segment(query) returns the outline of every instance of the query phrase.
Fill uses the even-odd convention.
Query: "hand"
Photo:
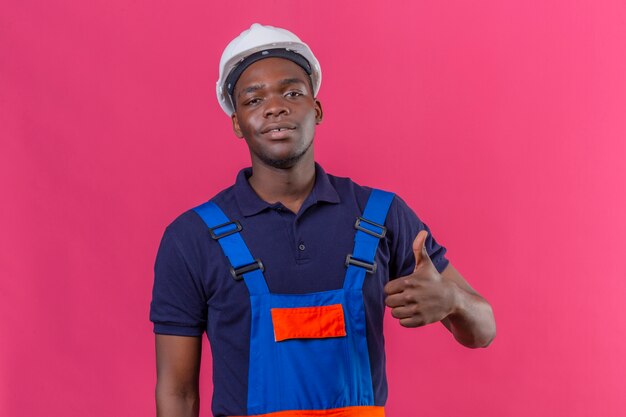
[[[425,247],[425,242],[428,235],[428,231],[422,230],[418,234],[413,243],[413,250],[416,261],[415,269],[412,274],[392,280],[385,285],[384,290],[387,295],[385,302],[391,309],[392,317],[399,319],[401,325],[405,327],[417,327],[439,321],[445,318],[455,310],[455,293],[457,289],[454,283],[444,280],[436,269],[429,257]]]

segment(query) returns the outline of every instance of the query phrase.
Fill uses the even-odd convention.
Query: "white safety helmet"
[[[244,31],[227,45],[221,57],[219,67],[219,77],[216,87],[217,97],[220,105],[227,115],[231,116],[235,111],[233,102],[228,90],[235,87],[225,85],[229,75],[246,57],[262,51],[282,49],[300,54],[310,65],[310,76],[313,88],[313,95],[317,96],[321,83],[321,68],[311,49],[294,34],[288,30],[254,23],[250,28]]]

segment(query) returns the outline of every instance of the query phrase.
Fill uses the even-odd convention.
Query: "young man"
[[[166,229],[156,260],[151,316],[156,334],[157,371],[156,406],[160,417],[198,415],[198,383],[202,333],[206,331],[212,347],[214,391],[212,409],[215,416],[383,416],[387,393],[383,331],[384,306],[391,307],[391,313],[404,327],[415,327],[441,321],[459,342],[468,347],[486,347],[495,335],[495,323],[490,305],[472,289],[445,257],[445,250],[406,204],[393,194],[360,186],[350,180],[326,174],[314,159],[314,132],[323,117],[322,105],[316,98],[321,82],[321,67],[310,49],[292,33],[282,29],[255,24],[230,43],[222,56],[217,90],[220,105],[231,118],[235,135],[246,140],[253,166],[240,172],[234,185],[215,196],[209,202],[182,214]]]

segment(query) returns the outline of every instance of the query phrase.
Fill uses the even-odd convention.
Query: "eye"
[[[248,106],[249,105],[255,105],[261,102],[261,98],[252,98],[250,99],[245,101],[244,104],[244,105]]]
[[[295,97],[302,96],[303,94],[302,92],[298,91],[290,91],[285,94],[288,97]]]

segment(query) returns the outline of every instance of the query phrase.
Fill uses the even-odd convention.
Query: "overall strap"
[[[358,217],[355,224],[356,232],[353,253],[346,256],[346,263],[347,269],[344,284],[344,289],[361,289],[363,284],[366,273],[372,273],[376,271],[377,266],[374,260],[380,239],[384,237],[386,233],[385,221],[389,208],[394,197],[393,193],[388,192],[376,189],[372,190],[362,216]]]
[[[239,233],[242,229],[241,224],[237,221],[231,221],[217,205],[213,202],[209,201],[193,209],[202,219],[209,229],[211,237],[219,243],[231,266],[230,273],[235,280],[244,280],[251,295],[262,294],[267,294],[269,291],[263,273],[264,268],[262,263],[259,259],[255,259]]]

